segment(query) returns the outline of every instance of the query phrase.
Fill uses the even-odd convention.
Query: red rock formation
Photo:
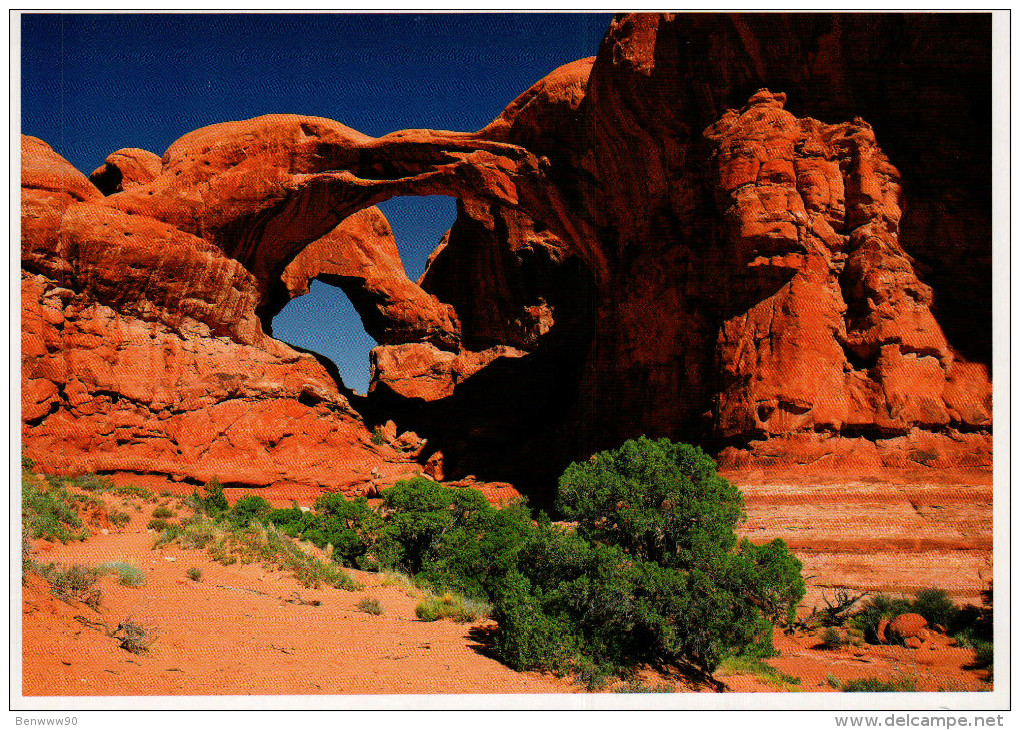
[[[880,633],[879,638],[885,643],[895,643],[904,644],[912,648],[916,648],[935,634],[928,629],[928,623],[924,617],[916,613],[906,613],[895,617],[885,627],[884,636]]]
[[[899,173],[877,147],[871,127],[861,121],[829,126],[810,119],[799,120],[784,110],[785,96],[759,91],[740,112],[730,112],[704,134],[713,143],[712,158],[717,203],[728,229],[735,268],[790,273],[790,280],[771,295],[722,323],[717,350],[725,385],[717,399],[715,427],[721,436],[746,438],[805,432],[840,434],[848,430],[888,436],[902,435],[915,428],[933,430],[990,426],[991,399],[986,372],[967,388],[948,387],[951,370],[976,371],[953,354],[931,312],[931,289],[919,281],[898,240],[901,189]],[[752,289],[761,291],[751,273]]]
[[[400,345],[376,347],[371,351],[372,379],[370,392],[383,387],[403,398],[433,401],[452,396],[458,384],[466,380],[498,358],[520,358],[524,352],[505,346],[496,346],[480,352],[464,351],[456,354],[444,351],[426,343],[408,343]]]
[[[37,139],[26,138],[23,145],[22,310],[22,411],[25,451],[45,469],[65,473],[92,471],[168,475],[177,480],[204,481],[216,476],[226,483],[261,485],[289,481],[348,490],[361,489],[371,468],[397,456],[390,448],[374,446],[360,419],[320,364],[311,355],[303,355],[263,335],[254,309],[259,297],[255,280],[237,261],[227,258],[217,246],[154,219],[104,206],[99,191]]]
[[[93,171],[89,178],[104,195],[109,195],[146,184],[160,174],[161,159],[152,152],[135,148],[124,148],[109,155],[102,166]]]
[[[107,197],[37,139],[25,138],[23,159],[24,433],[30,451],[62,470],[151,471],[182,478],[261,483],[290,480],[351,489],[373,465],[410,456],[369,442],[364,422],[319,363],[264,335],[263,324],[314,277],[342,286],[377,340],[372,395],[361,407],[371,424],[392,420],[428,439],[415,458],[434,461],[449,478],[537,479],[548,491],[565,462],[640,433],[705,442],[729,465],[871,469],[913,465],[987,465],[990,459],[990,382],[985,364],[956,354],[937,320],[937,301],[905,251],[939,251],[904,219],[902,199],[918,194],[928,223],[942,225],[945,194],[915,183],[930,172],[930,186],[953,186],[945,166],[902,144],[924,99],[887,97],[860,84],[903,89],[899,59],[939,57],[925,38],[954,39],[951,20],[923,22],[912,16],[729,16],[621,15],[610,28],[597,57],[564,66],[533,86],[477,134],[409,130],[374,139],[328,119],[279,114],[202,128],[175,141],[157,167],[143,155],[114,155],[96,177],[106,193],[117,170],[121,190]],[[397,194],[457,196],[458,219],[418,286],[405,279],[386,221],[371,206]],[[962,92],[958,83],[930,100],[940,119],[931,144],[958,136],[966,122],[944,120]],[[986,229],[979,197],[963,191],[961,220],[975,220],[978,252]],[[888,159],[879,147],[892,125],[895,149]],[[896,152],[906,150],[907,173],[899,174]],[[984,348],[980,333],[965,341],[971,351]],[[875,109],[877,133],[863,120]]]
[[[445,349],[456,349],[460,339],[460,325],[453,307],[442,303],[407,278],[389,223],[377,208],[373,207],[354,213],[327,235],[304,248],[284,270],[282,283],[286,293],[278,299],[290,299],[308,293],[310,280],[317,279],[342,289],[357,310],[368,334],[381,344],[428,342]]]
[[[755,98],[744,114],[731,113],[715,125],[729,100],[754,77],[782,78],[804,94],[797,104],[815,103],[820,91],[807,89],[819,68],[796,65],[824,24],[816,17],[620,15],[611,25],[595,63],[584,103],[595,138],[584,165],[595,181],[589,198],[609,274],[600,283],[596,334],[572,427],[591,440],[577,449],[582,453],[643,432],[716,444],[741,443],[721,453],[729,464],[772,463],[796,469],[824,459],[818,466],[831,472],[843,463],[875,470],[904,461],[897,438],[939,443],[925,458],[943,463],[990,463],[990,384],[986,368],[955,355],[932,315],[932,291],[920,282],[898,240],[901,218],[899,175],[878,150],[867,123],[827,125],[786,114],[772,95]],[[865,24],[872,34],[864,47],[893,52],[893,18]],[[790,23],[790,44],[774,43],[776,23]],[[885,118],[903,118],[904,107],[888,103]],[[851,62],[842,57],[826,68],[839,72]],[[858,37],[839,17],[829,24]],[[845,102],[845,88],[830,90]]]

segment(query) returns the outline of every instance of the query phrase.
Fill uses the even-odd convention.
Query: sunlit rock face
[[[118,150],[88,179],[37,138],[22,139],[23,435],[27,454],[56,471],[105,471],[257,485],[293,483],[364,494],[378,488],[376,474],[428,467],[434,474],[513,483],[537,499],[548,498],[565,463],[642,433],[699,442],[730,466],[830,471],[989,465],[991,457],[991,397],[985,310],[990,212],[981,199],[980,133],[969,131],[960,102],[981,106],[981,20],[927,16],[795,16],[634,14],[615,18],[596,57],[565,65],[523,92],[496,120],[477,132],[403,130],[375,139],[329,119],[282,114],[214,125],[183,136],[159,159],[143,150]],[[278,342],[268,334],[272,316],[316,279],[343,289],[377,342],[369,396],[349,392],[326,361]],[[395,195],[456,197],[459,215],[417,283],[407,279],[389,225],[374,205]],[[415,432],[413,451],[371,437],[377,426],[392,421],[394,434]],[[931,93],[923,98],[879,91],[902,88],[908,77]],[[944,58],[951,41],[974,52],[962,66]],[[925,279],[943,253],[959,274]],[[929,152],[952,148],[970,167]]]

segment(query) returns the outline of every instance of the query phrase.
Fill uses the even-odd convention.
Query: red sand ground
[[[126,561],[145,569],[145,587],[122,587],[111,574],[102,579],[103,600],[98,610],[54,598],[42,580],[33,576],[23,588],[23,695],[28,696],[358,694],[574,693],[581,690],[570,681],[536,673],[516,673],[487,653],[484,623],[420,622],[413,613],[418,600],[370,573],[351,572],[366,588],[359,592],[303,588],[292,576],[253,565],[219,566],[203,552],[168,546],[152,550],[155,534],[145,529],[155,504],[106,496],[109,505],[129,512],[134,518],[122,531],[97,532],[85,543],[65,545],[37,542],[32,549],[37,561],[95,565],[109,561]],[[757,541],[782,536],[805,562],[805,575],[813,575],[805,607],[820,605],[823,587],[838,585],[911,591],[915,585],[948,587],[962,600],[975,595],[990,564],[990,488],[975,486],[976,491],[936,488],[866,485],[849,495],[846,488],[770,487],[745,488],[750,518],[743,531]],[[750,674],[721,671],[716,675],[732,691],[833,691],[828,679],[914,677],[919,690],[987,691],[984,672],[964,668],[973,660],[973,651],[943,644],[919,649],[870,646],[821,650],[818,635],[776,633],[775,641],[781,655],[767,663],[802,682],[784,687]],[[138,655],[120,649],[116,640],[75,620],[75,615],[114,627],[126,619],[154,629],[159,637],[149,652]],[[385,610],[379,617],[359,611],[355,605],[364,598],[376,598]],[[948,581],[954,571],[976,569],[982,577]],[[318,607],[287,602],[297,596],[322,602]],[[202,569],[200,583],[185,577],[190,566]],[[270,495],[272,503],[287,505],[292,496]],[[810,507],[794,498],[812,490]],[[930,513],[928,532],[917,530]],[[672,681],[680,691],[699,689]]]

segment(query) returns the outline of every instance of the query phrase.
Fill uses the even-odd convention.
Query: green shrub
[[[372,615],[381,615],[384,611],[378,600],[373,598],[365,598],[358,603],[356,607],[358,610]]]
[[[639,679],[633,679],[613,689],[614,693],[622,694],[637,693],[675,693],[676,689],[675,685],[664,683],[649,684]]]
[[[315,514],[303,513],[291,523],[297,525],[303,536],[318,547],[333,546],[333,560],[347,566],[361,568],[373,568],[378,567],[374,549],[383,525],[383,519],[369,507],[367,499],[363,496],[350,500],[338,493],[331,493],[322,496],[315,502]]]
[[[519,504],[497,510],[475,489],[446,487],[423,477],[399,482],[383,492],[383,519],[374,553],[380,566],[409,574],[419,581],[439,590],[448,588],[474,598],[483,598],[486,594],[485,585],[493,571],[522,543],[524,538],[533,528],[528,510]]]
[[[376,445],[381,445],[385,443],[385,435],[381,427],[376,427],[373,432],[371,438],[371,442]]]
[[[843,682],[837,682],[833,686],[843,692],[916,692],[916,680],[910,677],[903,676],[898,678],[883,679],[879,678],[868,678],[847,680]]]
[[[170,524],[165,519],[154,518],[147,523],[147,528],[158,532],[166,530]]]
[[[262,497],[257,495],[246,495],[239,498],[230,512],[230,521],[242,527],[247,527],[254,521],[262,521],[272,510],[270,503]]]
[[[459,623],[468,623],[476,621],[488,615],[491,608],[483,602],[470,599],[458,594],[447,592],[440,596],[432,594],[427,595],[416,607],[415,612],[418,619],[422,621],[430,622],[442,619],[450,619]]]
[[[223,492],[222,486],[218,479],[214,477],[207,484],[204,489],[204,494],[200,497],[197,492],[192,495],[193,499],[201,508],[206,513],[212,516],[217,516],[229,511],[229,504]]]
[[[820,645],[822,648],[832,650],[841,648],[844,644],[844,640],[840,633],[833,627],[828,627],[822,632]]]
[[[874,594],[859,612],[850,618],[849,625],[863,632],[866,640],[871,643],[878,643],[877,630],[878,624],[883,620],[891,620],[895,617],[913,610],[910,601],[902,598],[896,598],[883,594]]]
[[[171,518],[177,516],[171,510],[164,506],[159,506],[153,511],[152,516],[154,518]]]
[[[734,528],[743,515],[741,492],[716,474],[714,462],[696,447],[640,438],[568,468],[560,480],[559,509],[578,524],[575,532],[557,528],[546,519],[500,561],[505,571],[488,585],[499,627],[495,645],[514,669],[545,669],[626,676],[642,665],[692,667],[708,675],[729,655],[770,656],[773,622],[791,619],[804,590],[800,564],[779,540],[761,546],[735,539]]]
[[[34,476],[22,474],[22,518],[24,527],[30,539],[43,539],[62,542],[82,541],[88,538],[89,532],[84,526],[75,507],[84,502],[87,498],[71,493],[66,489],[62,480],[55,478],[47,478],[47,488],[43,490]]]
[[[196,567],[190,567],[186,572],[187,577],[191,580],[195,582],[200,582],[203,576],[203,572],[200,568]]]
[[[23,453],[21,458],[22,462],[22,468],[29,471],[33,471],[36,465],[36,461],[28,457]]]
[[[117,528],[121,528],[127,525],[131,520],[131,516],[125,512],[114,509],[109,514],[109,522]]]
[[[938,625],[946,629],[952,626],[960,610],[943,589],[929,588],[917,592],[911,607],[912,611],[923,616],[931,626]]]
[[[105,563],[98,566],[98,570],[104,572],[117,573],[121,585],[133,587],[140,587],[145,585],[147,581],[144,571],[140,568],[127,562],[119,561]]]

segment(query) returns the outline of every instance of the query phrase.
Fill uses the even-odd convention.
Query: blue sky
[[[405,127],[472,131],[483,127],[523,90],[558,66],[595,53],[611,17],[607,14],[499,14],[330,14],[326,15],[90,14],[27,14],[22,17],[22,132],[42,138],[86,175],[99,166],[110,152],[123,147],[140,147],[161,155],[177,137],[202,126],[271,113],[294,113],[329,117],[375,137]],[[368,350],[374,345],[341,292],[320,284],[308,295],[291,303],[274,322],[275,336],[324,354],[336,362],[346,384],[364,393],[368,380]],[[403,197],[380,206],[391,221],[410,278],[417,279],[427,256],[456,216],[453,199]]]

